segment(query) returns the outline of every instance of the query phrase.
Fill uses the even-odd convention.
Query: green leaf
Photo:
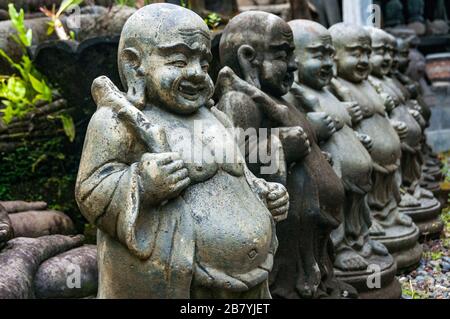
[[[38,159],[33,162],[31,166],[31,171],[33,174],[36,170],[36,168],[39,164],[47,159],[47,154],[41,154]]]
[[[54,33],[55,29],[55,26],[54,21],[52,21],[48,22],[48,24],[47,35],[49,36]]]
[[[70,7],[74,5],[78,5],[82,3],[84,1],[82,0],[64,0],[61,4],[59,9],[56,14],[57,18],[58,17]]]
[[[33,76],[34,75],[29,74],[29,78],[32,86],[35,91],[42,94],[44,91],[45,90],[42,83]]]
[[[62,123],[64,131],[67,137],[69,138],[70,142],[72,142],[74,141],[76,132],[75,131],[75,126],[73,120],[71,116],[64,114],[60,114],[62,115],[55,116],[60,119]]]

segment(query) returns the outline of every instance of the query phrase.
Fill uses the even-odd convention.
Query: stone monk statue
[[[332,167],[343,183],[345,192],[345,201],[342,209],[343,223],[331,234],[336,253],[334,265],[338,277],[357,288],[361,298],[397,298],[401,295],[400,286],[395,277],[396,267],[393,259],[384,245],[370,238],[369,231],[372,223],[370,209],[367,201],[368,193],[372,187],[372,159],[370,153],[373,141],[368,135],[353,130],[363,119],[361,110],[357,102],[342,102],[327,88],[333,77],[335,51],[329,31],[321,25],[315,22],[307,20],[294,20],[289,22],[294,35],[295,51],[299,67],[293,86],[285,97],[311,120],[319,113],[324,112],[330,116],[337,131],[328,139],[320,142],[320,146],[322,150],[330,153],[333,160]],[[367,289],[367,281],[372,272],[368,270],[368,266],[375,264],[382,269],[381,275],[383,283],[379,289]]]
[[[216,86],[216,97],[218,108],[228,114],[235,126],[245,129],[252,128],[261,131],[280,132],[274,134],[281,144],[285,176],[281,179],[279,174],[254,172],[259,176],[269,180],[282,180],[287,186],[291,200],[288,220],[277,224],[277,236],[280,243],[271,275],[271,293],[278,298],[320,298],[349,296],[355,292],[353,288],[337,280],[333,270],[333,247],[330,236],[331,231],[341,224],[341,210],[344,199],[344,191],[342,183],[329,164],[330,158],[321,151],[318,145],[320,139],[327,139],[336,131],[327,116],[320,115],[315,118],[314,124],[310,124],[305,115],[282,98],[292,86],[297,65],[295,60],[292,30],[286,22],[275,15],[259,11],[249,11],[240,14],[232,19],[224,30],[219,47],[221,63],[224,67],[219,74]],[[258,139],[259,144],[264,144],[264,139]]]
[[[421,187],[420,182],[423,160],[422,156],[423,130],[426,124],[421,114],[422,109],[417,100],[413,100],[409,98],[408,90],[391,74],[395,63],[396,39],[385,31],[371,26],[368,30],[371,35],[373,52],[371,57],[372,73],[369,79],[379,92],[384,92],[390,95],[397,106],[389,112],[389,118],[401,121],[407,126],[408,130],[406,137],[401,143],[402,151],[400,171],[401,175],[401,183],[402,199],[399,205],[400,211],[410,216],[419,228],[421,235],[439,234],[443,225],[439,220],[440,204],[431,192]]]
[[[118,57],[119,71],[126,93],[122,93],[105,77],[96,78],[92,87],[92,93],[98,107],[89,124],[76,184],[76,198],[82,212],[87,219],[98,227],[99,298],[270,298],[268,279],[277,245],[274,222],[286,217],[289,199],[284,186],[259,180],[248,170],[230,130],[231,125],[226,116],[208,103],[213,93],[213,84],[207,72],[211,58],[209,30],[203,20],[193,11],[172,4],[152,4],[139,9],[125,24],[120,39]]]
[[[361,109],[363,118],[355,127],[358,132],[369,135],[374,142],[370,152],[373,162],[372,182],[373,186],[368,196],[368,201],[372,217],[372,225],[370,229],[370,234],[372,238],[381,242],[386,246],[397,262],[397,268],[401,271],[415,266],[421,258],[422,249],[418,242],[419,231],[412,221],[410,217],[399,211],[398,205],[401,199],[400,189],[396,176],[400,173],[401,143],[407,136],[407,126],[403,122],[389,119],[388,114],[396,105],[388,94],[379,94],[376,89],[368,80],[371,68],[370,61],[372,50],[372,42],[369,32],[362,27],[355,25],[340,23],[329,28],[336,51],[337,79],[331,82],[334,93],[343,101],[357,101]]]

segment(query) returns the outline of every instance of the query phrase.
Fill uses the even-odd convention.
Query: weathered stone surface
[[[211,47],[209,30],[201,17],[188,9],[168,4],[151,4],[140,9],[128,19],[122,31],[118,54],[119,73],[126,93],[122,93],[108,78],[102,76],[93,82],[92,93],[98,109],[91,119],[86,136],[75,192],[78,204],[84,216],[99,228],[97,245],[99,252],[99,298],[269,298],[268,279],[277,245],[273,219],[284,219],[287,212],[289,198],[283,186],[258,179],[249,172],[239,152],[237,143],[224,126],[232,127],[225,115],[208,102],[213,92],[213,84],[207,73]],[[204,146],[202,152],[191,152],[193,143]],[[224,150],[234,150],[232,157],[223,158]],[[200,123],[206,130],[198,131],[193,128]]]
[[[15,237],[29,237],[34,238],[43,236],[56,234],[67,235],[71,235],[75,233],[74,225],[72,221],[68,216],[61,212],[50,210],[42,210],[40,211],[30,211],[14,213],[10,215],[11,223],[14,231]]]
[[[400,294],[399,284],[395,285],[395,263],[384,245],[373,240],[369,236],[369,229],[372,225],[370,210],[367,201],[367,195],[372,187],[372,159],[369,153],[373,143],[370,137],[354,131],[352,127],[357,127],[363,119],[362,111],[357,103],[345,103],[338,100],[327,87],[332,79],[333,75],[333,56],[335,51],[330,34],[322,25],[308,20],[294,20],[289,23],[293,31],[296,57],[299,62],[299,71],[293,86],[285,98],[307,115],[310,120],[314,119],[313,115],[326,114],[325,123],[335,132],[321,140],[321,149],[331,155],[333,169],[343,182],[345,193],[345,202],[342,209],[343,217],[343,223],[332,234],[332,239],[335,246],[336,255],[334,261],[338,277],[355,286],[360,293],[364,293],[367,298],[371,295],[366,283],[371,273],[368,269],[369,265],[378,265],[383,272],[383,289],[388,288],[389,293],[384,297],[398,298]],[[393,292],[391,287],[396,285],[397,289]]]
[[[10,240],[0,253],[0,267],[2,271],[0,278],[0,299],[21,299],[34,298],[33,279],[41,263],[47,259],[82,244],[83,236],[77,236],[71,237],[59,235],[53,235],[51,236],[45,236],[38,238],[25,238],[21,237]]]
[[[229,115],[235,126],[245,129],[250,128],[269,130],[279,129],[280,135],[269,137],[271,141],[259,140],[256,148],[265,148],[269,142],[271,151],[281,150],[277,169],[267,173],[261,170],[262,162],[252,163],[253,172],[268,180],[276,180],[286,183],[291,198],[290,209],[287,221],[277,224],[277,234],[279,241],[279,250],[275,258],[274,270],[271,274],[271,294],[277,298],[310,298],[333,297],[337,298],[354,293],[353,289],[336,280],[333,271],[330,234],[341,222],[341,210],[344,199],[344,192],[342,184],[318,146],[319,138],[314,126],[309,123],[306,116],[295,107],[281,98],[292,86],[296,67],[292,31],[288,24],[275,15],[258,11],[249,11],[234,17],[223,31],[220,46],[221,63],[225,66],[220,73],[216,85],[216,96],[219,108]]]
[[[96,245],[86,245],[72,249],[48,259],[41,264],[34,278],[34,290],[36,298],[44,299],[65,298],[83,298],[96,295],[98,283],[97,250]],[[80,277],[75,277],[75,275],[80,275]]]
[[[401,143],[400,138],[404,138],[407,131],[406,125],[400,121],[392,122],[385,116],[396,106],[387,94],[379,94],[374,86],[367,79],[370,72],[370,64],[376,61],[369,61],[369,54],[372,48],[370,34],[362,28],[354,25],[342,24],[331,26],[330,30],[336,50],[338,79],[334,83],[334,92],[342,101],[357,101],[361,108],[363,115],[363,120],[355,127],[358,132],[369,135],[374,142],[370,153],[373,161],[372,189],[369,193],[368,202],[372,215],[372,224],[370,232],[372,238],[384,244],[397,261],[398,270],[401,271],[418,263],[420,259],[420,247],[417,242],[419,233],[411,218],[399,212],[398,205],[401,199],[399,187],[396,180],[396,175],[399,168],[401,152]],[[359,58],[355,59],[352,55],[357,52]]]
[[[0,205],[4,207],[8,214],[32,210],[43,210],[47,208],[47,203],[42,201],[41,202],[37,202],[15,201],[0,201]]]

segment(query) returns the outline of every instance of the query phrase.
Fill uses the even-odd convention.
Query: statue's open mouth
[[[331,78],[333,74],[332,71],[333,70],[321,70],[319,73],[319,77],[323,80],[327,80]]]
[[[195,85],[191,83],[187,82],[181,82],[179,86],[178,85],[178,90],[184,98],[185,98],[189,100],[196,100],[202,95],[206,88],[204,85]]]
[[[361,74],[359,75],[364,75],[366,72],[367,74],[368,68],[367,66],[358,65],[356,68],[357,73]]]

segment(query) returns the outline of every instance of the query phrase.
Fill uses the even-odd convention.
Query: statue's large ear
[[[238,60],[243,77],[245,81],[258,88],[260,88],[260,84],[257,65],[256,55],[256,51],[252,46],[248,45],[241,45],[238,50],[237,53]]]
[[[121,60],[123,64],[123,75],[125,78],[127,86],[127,97],[131,103],[137,107],[138,109],[142,109],[145,105],[145,98],[146,80],[144,76],[145,75],[141,63],[141,57],[139,52],[134,48],[126,48],[120,52],[121,56]]]

